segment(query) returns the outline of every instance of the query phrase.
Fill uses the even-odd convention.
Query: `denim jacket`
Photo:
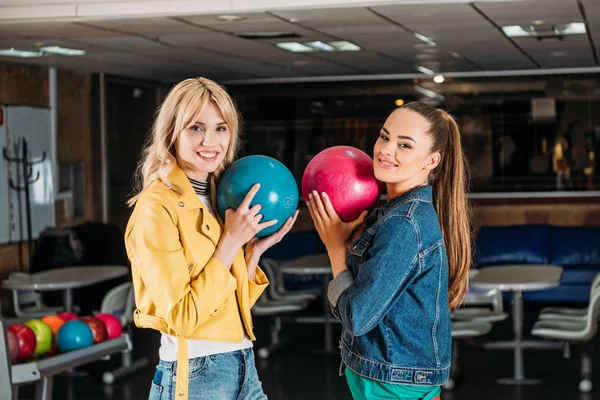
[[[432,186],[421,186],[393,199],[374,211],[367,219],[366,228],[362,236],[353,243],[346,259],[347,270],[341,272],[329,285],[328,296],[334,314],[341,321],[343,329],[340,344],[342,360],[345,365],[360,375],[383,382],[410,385],[440,385],[448,380],[451,360],[451,326],[448,302],[448,268],[445,248],[437,214],[432,203]]]

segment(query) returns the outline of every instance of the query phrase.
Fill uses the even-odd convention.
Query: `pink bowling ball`
[[[359,217],[363,211],[373,209],[381,194],[382,184],[374,177],[373,160],[367,154],[356,148],[349,146],[335,146],[319,152],[309,163],[304,172],[302,180],[302,193],[305,199],[308,199],[308,195],[315,189],[318,193],[325,192],[330,200],[334,209],[343,221],[349,222]]]
[[[103,322],[106,328],[107,336],[106,335],[107,341],[121,336],[122,332],[122,328],[121,321],[117,317],[112,314],[108,313],[100,313],[93,316]]]

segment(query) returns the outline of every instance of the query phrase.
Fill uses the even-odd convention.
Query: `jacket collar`
[[[187,210],[202,209],[202,220],[199,226],[200,232],[209,238],[216,246],[219,242],[222,229],[219,221],[211,214],[207,208],[198,197],[186,175],[179,165],[175,165],[168,176],[169,180],[184,191],[180,194],[173,191],[177,198],[177,205],[183,210]]]
[[[168,178],[171,182],[179,187],[184,192],[180,194],[176,192],[179,206],[186,210],[204,208],[204,206],[194,190],[187,176],[178,164],[175,164],[168,176]]]
[[[378,219],[402,205],[412,200],[417,200],[427,202],[432,202],[432,187],[429,185],[425,185],[423,186],[419,186],[406,192],[403,194],[387,202],[378,210],[377,215]]]

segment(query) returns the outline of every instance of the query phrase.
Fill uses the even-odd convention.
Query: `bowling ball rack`
[[[120,352],[128,348],[128,336],[126,335],[81,349],[39,360],[15,365],[11,365],[6,331],[9,321],[0,319],[0,388],[0,400],[11,400],[16,399],[19,385],[35,384],[35,400],[52,400],[53,376],[100,359],[108,355]]]

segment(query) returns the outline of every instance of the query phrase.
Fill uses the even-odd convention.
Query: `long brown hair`
[[[172,169],[177,164],[176,145],[180,133],[194,123],[206,104],[210,101],[221,111],[230,131],[230,142],[224,160],[214,172],[209,174],[210,198],[212,206],[216,210],[216,187],[219,177],[224,171],[235,159],[239,145],[239,135],[241,120],[239,113],[233,100],[222,86],[207,78],[199,77],[184,80],[173,87],[162,104],[158,112],[148,141],[145,146],[143,153],[134,177],[134,196],[127,202],[129,206],[134,206],[141,192],[158,179],[180,194],[183,190],[168,180],[168,176]]]
[[[411,102],[402,107],[417,113],[426,119],[430,124],[429,134],[432,139],[432,152],[439,152],[441,156],[440,164],[430,172],[429,181],[433,189],[433,200],[439,219],[446,249],[449,269],[449,305],[451,309],[456,308],[461,304],[467,293],[469,272],[472,260],[470,219],[471,211],[467,198],[468,184],[468,169],[462,149],[460,131],[454,118],[444,110],[435,108],[423,102]]]

